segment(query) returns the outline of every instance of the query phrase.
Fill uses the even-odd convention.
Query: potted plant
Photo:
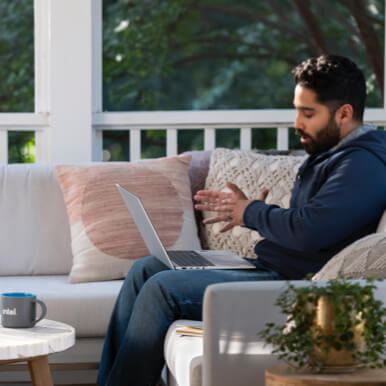
[[[266,328],[258,334],[274,347],[274,353],[294,367],[308,367],[316,371],[336,372],[351,371],[359,366],[384,367],[386,362],[380,358],[386,351],[386,309],[381,301],[376,300],[374,296],[375,285],[373,280],[368,280],[364,286],[359,283],[341,279],[329,281],[325,286],[315,283],[305,287],[297,288],[288,282],[286,290],[278,297],[276,303],[288,317],[286,325],[266,324]]]

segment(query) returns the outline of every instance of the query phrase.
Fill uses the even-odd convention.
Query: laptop
[[[116,183],[116,185],[144,241],[151,255],[155,257],[167,266],[174,270],[187,269],[257,269],[254,265],[232,252],[224,250],[190,250],[178,251],[165,249],[139,197],[128,191]]]

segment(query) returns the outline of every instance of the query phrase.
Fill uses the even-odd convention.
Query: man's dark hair
[[[353,118],[362,123],[366,96],[366,86],[363,73],[354,62],[347,58],[335,55],[323,55],[311,58],[303,62],[293,69],[293,73],[295,84],[312,90],[316,93],[318,102],[327,106],[331,112],[335,112],[338,108],[344,104],[350,104],[353,109]]]

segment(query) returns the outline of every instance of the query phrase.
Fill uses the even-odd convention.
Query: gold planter
[[[334,372],[339,370],[346,371],[357,368],[359,364],[358,359],[353,359],[352,354],[356,352],[363,352],[365,349],[365,342],[362,334],[364,330],[364,321],[360,321],[360,315],[354,312],[352,312],[350,316],[353,323],[353,327],[351,330],[354,335],[353,342],[356,346],[356,351],[349,351],[343,346],[341,350],[337,350],[331,347],[327,354],[323,350],[323,345],[320,347],[315,347],[315,360],[321,360],[324,362],[325,366],[324,370],[328,371],[330,370]],[[335,313],[332,303],[324,296],[317,299],[315,321],[315,334],[319,334],[323,336],[331,335],[335,329]],[[359,321],[359,323],[355,325],[355,321]]]

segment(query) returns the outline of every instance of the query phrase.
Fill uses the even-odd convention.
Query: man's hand
[[[226,181],[226,186],[233,192],[222,192],[206,190],[198,191],[194,198],[195,200],[204,203],[202,204],[196,204],[194,208],[204,211],[213,211],[217,212],[217,216],[203,220],[204,224],[210,224],[223,221],[227,221],[228,223],[225,227],[220,230],[220,232],[224,232],[232,228],[237,225],[244,225],[243,218],[245,208],[254,200],[249,200],[243,192],[236,185]],[[259,200],[264,201],[268,193],[267,188],[259,195]]]

